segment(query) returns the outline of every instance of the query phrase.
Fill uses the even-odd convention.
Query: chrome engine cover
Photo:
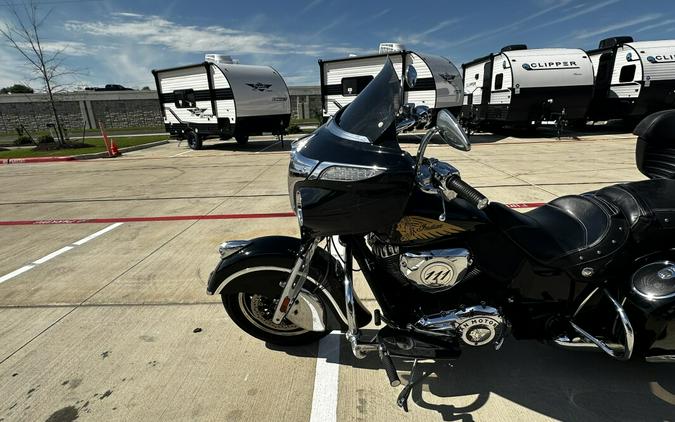
[[[466,273],[471,262],[470,252],[466,249],[460,248],[454,248],[450,249],[442,249],[419,252],[406,252],[400,256],[400,269],[403,275],[421,289],[429,291],[440,291],[448,289],[452,287],[462,279]]]
[[[500,347],[506,333],[507,325],[506,320],[499,310],[489,306],[480,305],[423,317],[414,324],[414,329],[428,334],[457,336],[467,346],[483,346],[495,341],[496,349]]]

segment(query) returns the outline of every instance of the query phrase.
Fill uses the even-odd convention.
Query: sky
[[[402,42],[408,49],[445,56],[457,65],[498,50],[508,44],[526,44],[531,48],[553,47],[596,48],[600,39],[618,35],[631,35],[637,40],[675,39],[675,0],[513,0],[427,1],[271,0],[242,1],[72,0],[36,0],[39,13],[51,12],[40,29],[45,48],[50,51],[62,50],[63,67],[74,74],[61,81],[69,87],[98,86],[113,83],[135,88],[154,87],[151,70],[202,62],[205,53],[229,54],[244,64],[262,64],[272,66],[282,74],[289,85],[319,85],[319,70],[316,60],[374,53],[380,42]],[[0,87],[30,81],[31,75],[20,55],[0,39]],[[0,4],[0,25],[11,24],[12,19],[7,2]],[[21,8],[22,0],[7,0]],[[30,85],[39,90],[41,85],[33,80]]]

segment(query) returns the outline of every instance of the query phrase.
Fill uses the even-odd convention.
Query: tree
[[[34,90],[30,87],[25,85],[19,84],[14,84],[14,85],[0,89],[0,94],[21,94],[34,93]]]
[[[140,90],[144,91],[148,91],[150,90],[149,86],[145,86]]]
[[[45,44],[40,34],[43,26],[50,14],[51,10],[43,15],[39,15],[37,4],[32,0],[28,3],[9,3],[5,6],[10,10],[10,20],[0,27],[0,35],[6,40],[10,47],[14,48],[23,58],[38,80],[44,84],[44,89],[47,94],[54,118],[59,145],[64,146],[64,135],[53,95],[58,86],[58,78],[75,72],[64,70],[62,54],[67,47],[61,48],[51,52],[45,50]]]

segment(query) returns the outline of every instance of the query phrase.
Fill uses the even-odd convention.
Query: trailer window
[[[619,82],[623,83],[624,82],[631,82],[634,80],[636,69],[636,65],[634,64],[630,64],[632,65],[626,65],[622,67],[620,73]]]
[[[175,90],[174,92],[175,104],[176,108],[192,108],[196,107],[196,99],[195,94],[193,89],[188,89],[184,90]]]
[[[495,76],[494,90],[498,90],[502,89],[503,85],[503,73],[500,73]]]
[[[342,84],[342,96],[354,96],[359,94],[375,77],[368,75],[370,76],[361,76],[357,77],[343,78],[341,82]]]

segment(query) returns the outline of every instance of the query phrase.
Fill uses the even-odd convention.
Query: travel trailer
[[[548,48],[542,49],[528,49],[526,45],[511,45],[503,48],[496,54],[490,54],[462,65],[464,85],[464,97],[462,111],[462,122],[468,126],[485,126],[498,127],[504,125],[535,127],[543,121],[565,121],[573,123],[585,121],[585,116],[593,95],[593,66],[586,52],[579,49]]]
[[[271,67],[238,64],[227,56],[209,54],[203,63],[161,70],[153,70],[162,113],[166,129],[171,134],[186,138],[191,149],[200,149],[204,139],[216,136],[224,140],[234,137],[239,144],[245,144],[251,135],[266,132],[281,134],[289,124],[291,110],[289,94],[285,81],[279,73]]]
[[[460,112],[462,97],[462,85],[460,72],[451,61],[443,57],[425,54],[406,50],[403,45],[395,43],[382,43],[377,54],[362,56],[353,56],[330,60],[319,60],[323,117],[325,121],[337,112],[341,106],[345,106],[351,102],[380,71],[387,58],[391,60],[400,80],[404,81],[408,67],[411,64],[417,72],[417,82],[412,88],[404,84],[404,103],[412,103],[418,106],[428,106],[433,116],[441,109],[448,109],[454,112]]]
[[[593,63],[595,75],[595,93],[589,113],[589,120],[606,120],[620,118],[636,123],[648,114],[667,109],[675,108],[675,40],[647,41],[634,41],[632,37],[621,36],[601,40],[598,48],[587,52]]]

